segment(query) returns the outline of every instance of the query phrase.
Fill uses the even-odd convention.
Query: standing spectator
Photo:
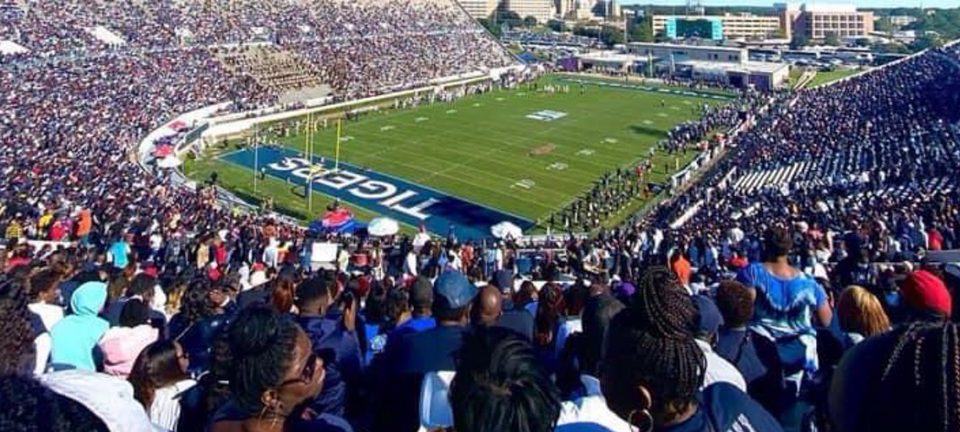
[[[696,310],[695,318],[692,323],[697,345],[702,350],[706,363],[706,368],[704,376],[704,388],[716,382],[726,382],[735,386],[746,393],[747,388],[743,377],[735,366],[714,351],[714,346],[717,340],[720,327],[724,324],[723,318],[714,302],[708,297],[701,295],[694,295],[693,299]]]
[[[31,296],[34,301],[28,306],[30,311],[39,316],[44,324],[46,331],[50,331],[59,320],[63,318],[64,314],[63,308],[58,305],[60,295],[59,288],[61,274],[53,269],[44,269],[31,276],[30,281]]]
[[[316,396],[321,391],[325,373],[323,361],[314,354],[310,340],[300,327],[288,317],[263,307],[255,306],[241,312],[229,330],[229,338],[233,360],[233,374],[230,380],[231,398],[211,419],[210,432],[246,431],[250,430],[278,432],[288,430],[306,430],[320,432],[348,432],[353,430],[340,418],[326,414],[302,416],[298,410],[303,404]]]
[[[561,408],[559,390],[551,380],[549,373],[538,360],[531,346],[512,331],[496,327],[486,327],[467,337],[458,355],[459,360],[454,379],[450,385],[449,398],[453,412],[454,428],[459,432],[490,432],[505,431],[528,432],[550,432],[554,430]]]
[[[858,343],[865,339],[890,330],[890,322],[878,299],[863,287],[855,286],[850,286],[842,292],[837,303],[837,314],[840,328],[845,334],[851,345]]]
[[[382,379],[376,396],[374,426],[374,431],[412,431],[417,429],[418,422],[417,411],[420,386],[424,373],[445,370],[450,371],[455,370],[455,356],[462,345],[464,336],[468,331],[470,309],[478,290],[461,272],[447,272],[440,275],[434,283],[433,315],[437,322],[436,328],[420,332],[401,334],[399,338],[390,339],[383,355],[382,368]]]
[[[960,331],[955,323],[947,321],[916,321],[889,332],[865,340],[849,350],[843,358],[834,375],[829,394],[829,412],[835,429],[842,432],[943,431],[954,432],[960,430],[955,407],[960,401]]]
[[[98,362],[94,355],[94,348],[109,327],[109,323],[98,316],[105,303],[107,295],[106,285],[100,282],[87,282],[76,289],[71,298],[71,310],[74,314],[64,317],[51,331],[52,342],[51,361],[54,368],[73,368],[96,371]]]
[[[300,314],[296,320],[311,341],[314,354],[324,360],[326,372],[323,383],[323,389],[311,405],[318,412],[344,416],[347,398],[353,392],[357,392],[361,383],[362,365],[362,358],[355,328],[355,308],[343,311],[342,319],[328,317],[328,309],[332,302],[329,284],[336,282],[315,277],[302,282],[297,289],[297,306]]]
[[[787,256],[793,248],[793,239],[785,228],[773,228],[764,234],[764,262],[751,264],[738,275],[739,280],[756,291],[754,318],[754,328],[762,335],[776,342],[783,367],[798,391],[803,372],[814,373],[817,369],[816,335],[811,317],[822,327],[828,327],[833,316],[825,292],[819,285],[799,270],[791,266]]]
[[[706,365],[702,352],[689,329],[696,313],[692,300],[671,272],[662,266],[649,269],[638,289],[636,302],[616,316],[611,323],[606,340],[601,379],[603,393],[611,410],[634,427],[646,430],[678,432],[683,431],[727,431],[731,430],[782,431],[781,427],[772,416],[740,390],[728,383],[717,383],[701,391]]]
[[[150,325],[149,308],[140,299],[133,299],[125,302],[119,321],[119,326],[108,329],[98,343],[99,349],[103,356],[103,368],[106,373],[123,378],[128,376],[138,356],[144,348],[158,340],[159,331]]]
[[[198,397],[194,392],[189,392],[197,383],[187,375],[188,365],[188,357],[179,344],[173,341],[160,341],[149,345],[138,356],[130,373],[129,380],[134,389],[134,396],[147,412],[152,422],[165,430],[180,431],[193,428],[178,426],[182,424],[196,423],[196,411],[200,409]]]

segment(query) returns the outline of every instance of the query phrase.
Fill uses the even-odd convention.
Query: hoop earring
[[[654,429],[654,420],[651,413],[646,409],[642,410],[634,410],[630,412],[627,419],[629,424],[631,428],[637,425],[638,429],[638,432],[652,432]],[[647,426],[643,429],[639,429],[639,426],[634,422],[634,418],[636,414],[641,414],[641,421],[642,419]]]

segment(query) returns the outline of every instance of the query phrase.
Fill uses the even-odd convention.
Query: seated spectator
[[[612,321],[606,338],[601,375],[601,385],[609,408],[632,426],[644,430],[669,431],[745,430],[782,431],[777,421],[758,404],[737,388],[727,383],[717,383],[702,390],[706,361],[689,328],[695,317],[696,309],[690,296],[669,269],[661,266],[649,269],[638,289],[634,304],[620,312]]]
[[[197,416],[201,413],[199,395],[194,392],[188,392],[198,383],[188,377],[187,373],[189,361],[186,353],[178,343],[171,341],[160,341],[147,346],[137,358],[128,378],[134,389],[134,396],[145,409],[153,424],[169,431],[196,430],[189,425],[196,422]]]
[[[125,303],[119,321],[120,326],[111,328],[106,331],[98,343],[98,347],[102,354],[103,368],[105,373],[125,379],[129,374],[142,350],[149,345],[157,341],[159,334],[158,330],[150,325],[149,319],[150,309],[140,299],[131,299]]]
[[[538,360],[531,346],[512,331],[496,327],[487,327],[465,337],[463,345],[457,355],[459,359],[455,377],[451,383],[449,394],[450,404],[452,408],[455,430],[465,432],[485,432],[506,431],[529,432],[550,432],[554,430],[560,411],[561,404],[559,391],[551,380],[548,372]]]
[[[88,282],[75,290],[71,299],[71,309],[74,313],[63,318],[50,332],[52,340],[51,363],[55,369],[64,368],[74,368],[95,371],[99,362],[99,354],[95,356],[95,347],[109,327],[109,323],[98,316],[105,303],[107,295],[106,285],[99,282]]]

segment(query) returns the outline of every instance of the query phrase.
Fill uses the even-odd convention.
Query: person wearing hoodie
[[[128,376],[138,356],[143,349],[158,339],[160,331],[150,325],[150,308],[139,299],[132,299],[126,302],[119,318],[120,326],[108,329],[101,339],[98,345],[103,355],[103,367],[105,373],[123,378]]]
[[[108,322],[98,316],[105,303],[107,296],[107,285],[101,282],[88,282],[78,287],[71,297],[71,309],[74,313],[63,318],[55,325],[51,331],[52,342],[51,363],[55,369],[62,369],[73,368],[94,371],[97,363],[94,358],[94,350],[98,342],[109,327]]]
[[[343,416],[346,408],[345,404],[359,388],[362,377],[362,357],[355,329],[355,308],[343,310],[343,319],[332,319],[326,313],[332,301],[330,287],[335,281],[318,278],[311,278],[302,282],[297,289],[296,295],[299,314],[296,320],[312,342],[313,350],[318,357],[323,359],[326,370],[322,391],[314,400],[312,408],[322,413]]]

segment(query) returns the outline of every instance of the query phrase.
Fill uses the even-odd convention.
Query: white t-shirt
[[[64,317],[64,312],[62,307],[39,302],[28,304],[28,309],[40,317],[47,331],[50,331],[57,322]]]
[[[187,379],[165,387],[156,390],[153,401],[148,414],[152,423],[166,430],[173,431],[177,431],[177,425],[180,415],[180,400],[179,395],[188,390],[197,384],[194,380]]]
[[[735,386],[745,392],[747,387],[744,379],[742,375],[734,365],[714,352],[712,348],[707,342],[697,339],[696,342],[704,354],[706,361],[706,371],[703,384],[701,390],[714,383],[719,382],[726,382]]]

